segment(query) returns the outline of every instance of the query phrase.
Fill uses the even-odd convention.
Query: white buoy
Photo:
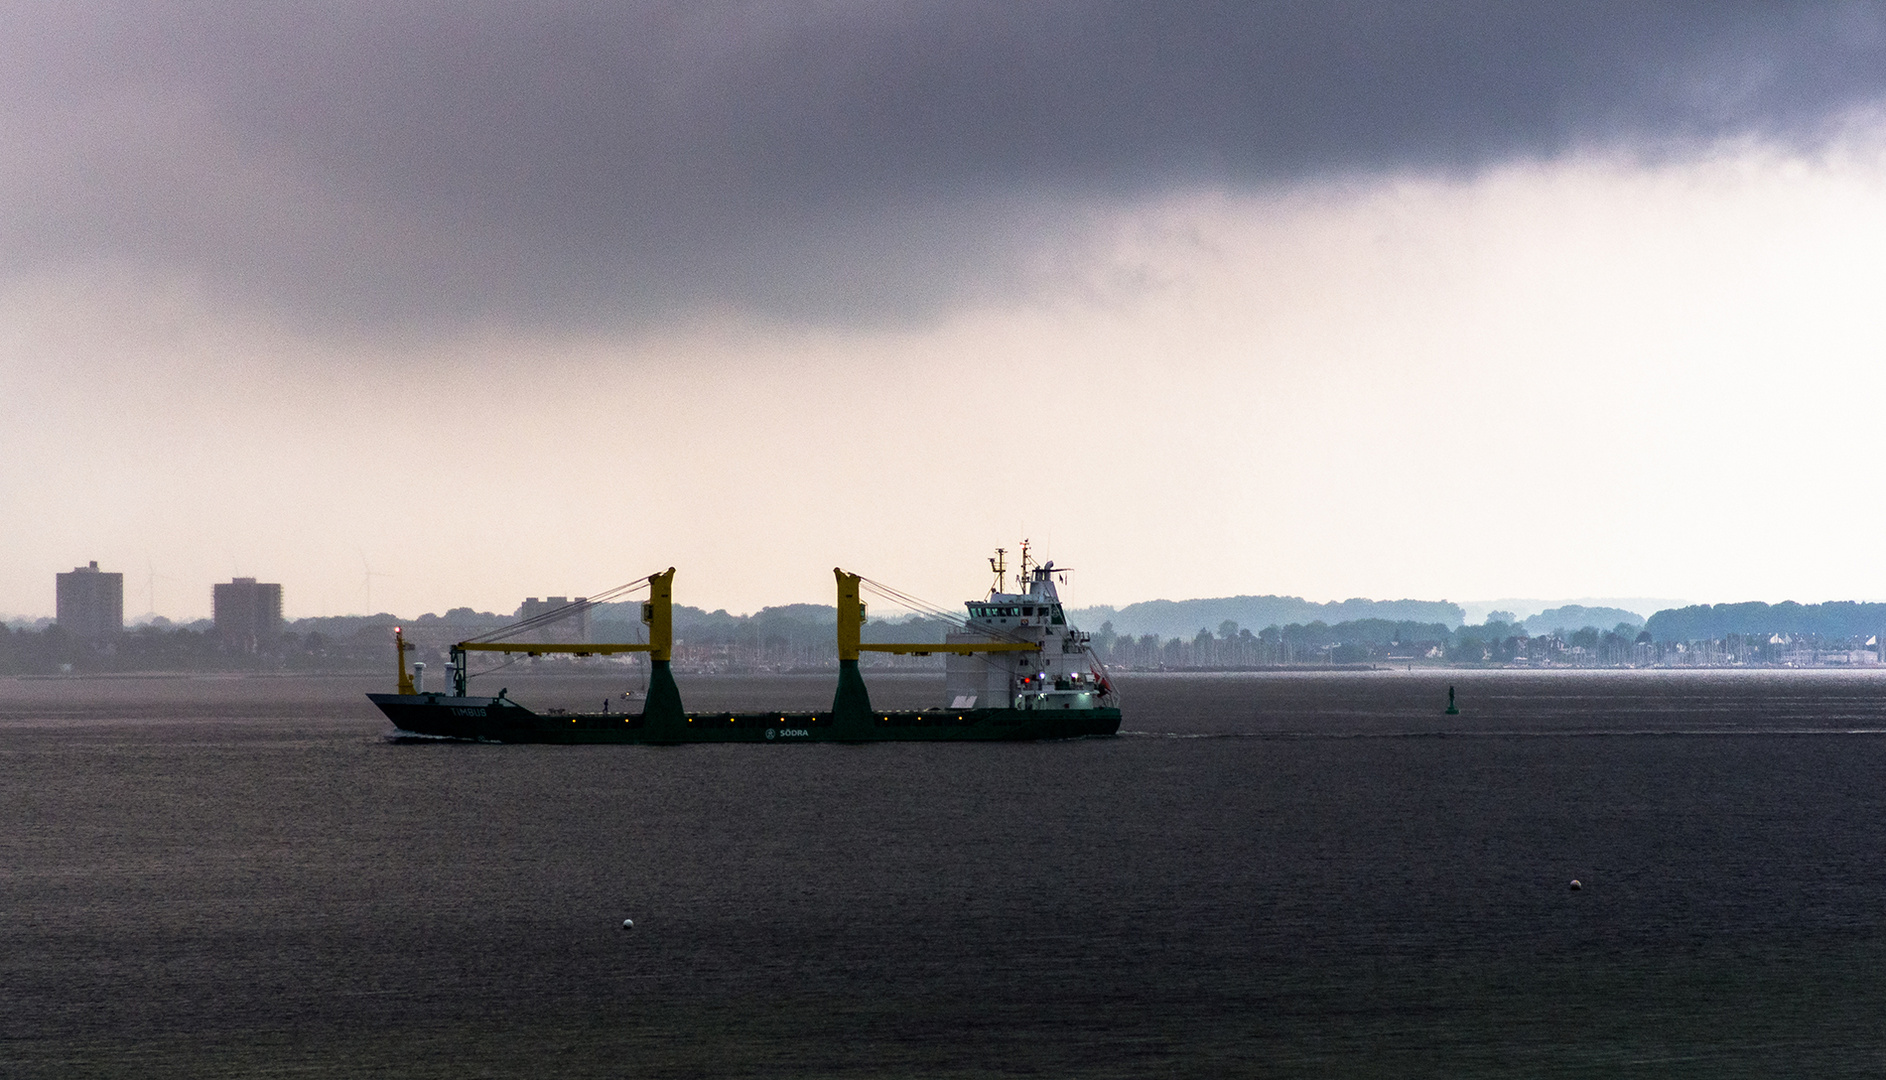
[[[622,929],[627,930],[633,929],[634,924],[632,919],[624,919],[622,923]]]
[[[1572,879],[1569,884],[1570,891],[1580,891],[1582,888],[1582,883],[1577,879]]]

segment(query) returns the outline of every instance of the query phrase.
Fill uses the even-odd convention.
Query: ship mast
[[[993,585],[988,598],[1005,591],[1005,584],[1006,564],[1005,560],[1006,552],[1005,548],[997,548],[995,556],[988,560],[995,576]]]

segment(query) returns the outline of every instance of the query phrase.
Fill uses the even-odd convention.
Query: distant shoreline
[[[375,671],[337,672],[327,671],[254,671],[250,672],[186,671],[151,671],[147,672],[116,672],[24,674],[0,677],[20,681],[98,681],[123,680],[222,680],[298,678],[345,679],[375,678],[386,673]]]
[[[1249,674],[1484,673],[1548,673],[1663,674],[1707,672],[1816,673],[1837,672],[1886,674],[1886,665],[1811,665],[1765,664],[1712,665],[1542,665],[1538,666],[1493,664],[1458,665],[1432,662],[1411,665],[1374,663],[1301,665],[1174,667],[1157,669],[1111,668],[1117,677]],[[159,671],[0,675],[0,681],[31,682],[230,681],[263,680],[392,680],[387,672],[373,670],[350,672],[298,671],[202,672]],[[676,673],[682,679],[836,677],[837,669],[801,669],[782,671],[709,671]],[[622,672],[565,670],[550,672],[521,672],[515,677],[563,680],[621,681]],[[871,678],[941,678],[943,670],[884,669],[871,669]]]

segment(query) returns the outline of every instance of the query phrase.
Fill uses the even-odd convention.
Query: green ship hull
[[[1022,741],[1116,735],[1122,715],[1117,708],[1067,710],[968,709],[960,710],[882,711],[842,719],[833,713],[689,713],[664,719],[643,714],[540,714],[504,699],[451,697],[443,694],[371,694],[371,698],[398,730],[394,735],[498,743],[531,743],[576,745],[617,744],[764,743],[914,741]]]

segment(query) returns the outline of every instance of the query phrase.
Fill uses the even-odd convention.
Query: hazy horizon
[[[513,609],[524,595],[587,594],[674,564],[678,602],[727,611],[828,600],[836,564],[948,605],[982,590],[988,550],[1032,537],[1040,554],[1075,567],[1070,603],[1119,606],[1154,597],[1886,597],[1866,490],[1879,461],[1874,404],[1886,388],[1879,296],[1886,281],[1886,10],[1872,4],[1249,5],[1217,4],[584,5],[334,4],[293,12],[211,1],[182,10],[86,0],[14,11],[0,60],[0,504],[5,506],[0,612],[47,610],[54,574],[91,560],[125,575],[126,613],[207,614],[210,584],[240,575],[284,583],[289,615]]]
[[[1125,609],[1141,603],[1193,603],[1273,597],[1300,600],[1310,604],[1369,603],[1453,603],[1464,610],[1463,625],[1480,625],[1490,612],[1510,612],[1521,622],[1550,610],[1567,606],[1623,609],[1645,618],[1661,610],[1704,604],[1756,602],[1779,603],[1876,602],[1866,597],[1777,598],[1742,597],[1695,600],[1680,598],[1621,597],[1508,598],[1472,600],[1406,595],[1366,597],[1311,597],[1280,593],[1243,593],[1214,596],[1148,596],[1115,603],[1089,603],[1078,597],[1078,590],[1062,584],[1061,592],[1067,608],[1084,612]],[[463,608],[498,616],[513,615],[525,597],[505,606],[453,604],[425,609],[389,609],[376,604],[373,611],[355,610],[314,612],[298,609],[291,601],[294,592],[284,585],[284,618],[289,620],[336,617],[350,618],[443,616],[447,611]],[[125,575],[125,626],[141,626],[158,616],[180,625],[212,617],[207,599],[199,611],[150,611],[138,602],[131,575]],[[833,597],[803,597],[771,604],[742,607],[704,605],[690,600],[678,586],[683,580],[678,573],[676,604],[709,612],[720,610],[744,619],[764,609],[800,604],[831,606]],[[49,596],[45,611],[0,612],[0,623],[21,623],[54,618]],[[879,597],[872,602],[873,617],[901,618],[916,612]],[[956,597],[919,597],[948,610],[987,591],[985,587]],[[541,591],[528,595],[539,598],[561,595],[572,598],[587,595],[583,592],[556,593]],[[112,572],[113,568],[101,565],[100,570]]]

